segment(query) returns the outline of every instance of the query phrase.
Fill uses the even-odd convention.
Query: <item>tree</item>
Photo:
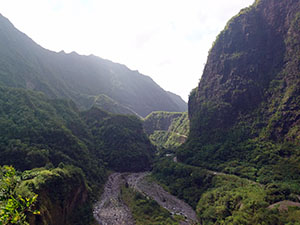
[[[32,213],[33,214],[39,214],[40,212],[34,209],[35,204],[37,200],[38,195],[31,193],[31,196],[23,196],[17,192],[19,186],[21,182],[21,178],[17,175],[15,169],[11,166],[4,166],[0,168],[0,225],[16,224],[20,224],[25,225],[30,224],[26,220],[28,214]]]

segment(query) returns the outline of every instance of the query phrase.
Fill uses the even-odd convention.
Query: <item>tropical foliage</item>
[[[270,210],[269,206],[273,203],[285,199],[292,199],[296,200],[296,195],[290,195],[289,185],[273,184],[263,185],[247,179],[232,175],[216,172],[201,168],[173,162],[169,159],[164,159],[155,163],[153,171],[153,178],[163,185],[168,190],[173,194],[184,200],[196,209],[201,224],[269,224],[300,224],[300,208],[290,206],[288,210],[279,210],[276,207]]]
[[[22,184],[30,185],[29,189],[39,194],[38,206],[44,205],[50,209],[40,209],[41,213],[39,221],[48,218],[59,209],[64,212],[58,205],[71,201],[69,195],[75,186],[86,189],[86,197],[79,207],[70,208],[69,214],[79,211],[76,215],[82,217],[78,221],[89,223],[84,218],[91,218],[91,199],[97,195],[105,183],[108,169],[123,171],[138,171],[149,169],[154,155],[154,149],[143,130],[142,123],[136,116],[116,115],[105,112],[96,107],[84,112],[80,112],[72,101],[47,98],[44,94],[20,89],[0,87],[0,165],[13,165],[18,171],[24,171],[26,179]],[[65,224],[71,223],[71,219],[66,217],[61,222]],[[75,172],[69,165],[79,168],[83,172]],[[29,184],[28,177],[33,177]],[[59,191],[56,196],[53,190]],[[40,170],[34,168],[45,168]],[[51,223],[47,220],[45,224]]]
[[[10,166],[3,166],[0,170],[0,225],[21,224],[25,225],[28,224],[27,216],[31,214],[40,214],[40,212],[34,208],[35,206],[38,195],[32,192],[28,191],[24,193],[21,192],[20,187],[21,181],[21,177],[17,175],[15,169]]]

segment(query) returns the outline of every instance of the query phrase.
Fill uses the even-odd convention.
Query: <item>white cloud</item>
[[[63,50],[67,52],[76,51],[82,54],[94,54],[126,65],[133,69],[137,69],[141,72],[152,77],[163,88],[179,94],[186,100],[189,93],[197,84],[201,75],[208,51],[217,34],[222,30],[228,20],[241,9],[251,4],[254,0],[212,0],[208,1],[190,0],[83,0],[0,0],[1,13],[13,22],[17,28],[24,32],[43,47],[57,51]]]

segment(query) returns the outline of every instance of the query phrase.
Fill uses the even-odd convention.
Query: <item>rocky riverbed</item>
[[[149,197],[156,201],[160,205],[166,209],[172,214],[175,215],[175,214],[183,216],[185,219],[180,223],[183,225],[193,224],[197,224],[198,220],[195,212],[190,206],[181,200],[165,191],[161,186],[154,182],[146,178],[149,173],[115,173],[111,174],[105,186],[104,192],[101,197],[99,201],[95,204],[94,211],[94,216],[98,223],[102,225],[117,225],[124,224],[128,225],[135,224],[134,220],[130,211],[128,207],[121,201],[120,194],[121,186],[125,184],[144,195]]]
[[[105,185],[104,192],[101,197],[99,201],[95,205],[93,213],[95,218],[100,225],[134,225],[135,223],[131,213],[129,209],[123,202],[120,197],[120,193],[121,187],[126,182],[124,178],[124,174],[118,173],[114,173],[109,176],[108,180]]]

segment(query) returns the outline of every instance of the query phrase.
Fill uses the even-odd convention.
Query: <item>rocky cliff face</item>
[[[229,21],[225,29],[220,33],[211,50],[199,85],[191,94],[189,102],[189,115],[192,121],[191,135],[198,136],[220,128],[229,129],[249,116],[259,112],[264,118],[259,126],[269,128],[270,138],[278,140],[287,139],[295,140],[299,135],[299,105],[299,75],[300,71],[299,62],[300,35],[299,31],[300,25],[300,2],[291,0],[284,1],[268,0],[257,1],[250,7],[243,10],[236,16]]]
[[[189,102],[189,115],[191,127],[189,139],[178,156],[182,160],[188,163],[244,174],[249,177],[258,177],[270,170],[273,166],[266,169],[265,165],[276,164],[279,168],[286,163],[291,163],[292,158],[298,154],[300,135],[300,33],[300,1],[287,0],[283,1],[273,0],[258,0],[251,6],[243,10],[229,21],[225,28],[219,35],[210,51],[204,71],[198,87],[191,92]],[[247,164],[248,172],[237,171],[240,164]]]

